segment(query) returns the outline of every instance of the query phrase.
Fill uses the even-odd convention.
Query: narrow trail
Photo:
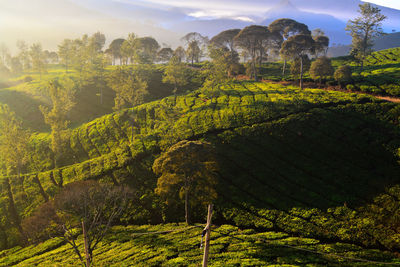
[[[390,97],[380,96],[376,96],[374,95],[376,98],[384,100],[395,103],[400,103],[400,98]]]

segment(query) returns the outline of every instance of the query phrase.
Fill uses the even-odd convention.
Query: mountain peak
[[[290,0],[281,0],[278,4],[271,8],[267,13],[269,14],[286,13],[294,12],[298,11],[297,7],[294,6]]]
[[[281,0],[276,6],[271,9],[284,9],[297,10],[297,9],[292,3],[290,0]]]

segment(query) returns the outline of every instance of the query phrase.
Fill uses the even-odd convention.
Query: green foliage
[[[345,65],[340,67],[335,71],[334,76],[335,80],[339,82],[340,84],[349,83],[352,79],[352,71],[350,67],[350,66]]]
[[[314,80],[319,79],[321,84],[322,79],[324,79],[328,76],[332,76],[334,73],[334,69],[332,66],[331,60],[325,57],[321,57],[316,59],[316,60],[312,62],[310,70],[310,75]]]
[[[177,57],[173,56],[170,60],[168,64],[165,68],[164,74],[162,80],[165,83],[169,83],[174,85],[174,88],[173,93],[176,94],[178,90],[178,85],[179,87],[187,85],[189,82],[189,75],[188,70],[185,64],[180,61]]]
[[[309,70],[311,65],[311,61],[307,55],[303,55],[301,60],[301,58],[296,58],[293,62],[290,67],[291,74],[295,77],[299,77],[301,73],[301,71],[305,72]],[[301,61],[302,59],[302,63]]]
[[[50,110],[44,106],[40,106],[40,109],[43,114],[45,122],[51,127],[51,149],[53,153],[54,167],[57,168],[60,157],[67,151],[64,150],[69,138],[69,131],[68,127],[69,121],[67,121],[67,115],[75,105],[75,83],[69,78],[67,77],[61,80],[55,80],[49,83],[48,94],[52,104],[52,109]]]
[[[29,52],[31,58],[32,66],[33,70],[39,72],[41,77],[43,72],[44,73],[46,72],[47,66],[45,55],[42,49],[42,47],[40,43],[36,43],[32,45]]]
[[[108,80],[109,85],[116,93],[114,110],[119,110],[125,107],[131,107],[143,103],[145,98],[148,93],[147,88],[148,86],[146,81],[144,81],[143,77],[140,72],[141,71],[136,72],[130,67],[119,68],[110,73]]]
[[[325,266],[371,266],[372,262],[353,261],[347,258],[361,258],[365,260],[384,262],[388,264],[399,264],[394,255],[370,249],[364,249],[359,246],[345,243],[324,242],[314,239],[288,236],[284,233],[278,232],[256,232],[225,224],[212,229],[209,266],[237,266],[241,265],[254,266],[295,266],[302,265]],[[202,228],[193,227],[185,230],[184,225],[166,224],[162,225],[150,225],[119,227],[114,227],[111,232],[98,246],[94,251],[96,265],[117,266],[182,266],[197,266],[201,264],[203,251],[199,249]],[[79,260],[73,253],[68,245],[55,238],[41,244],[24,248],[18,247],[0,253],[0,264],[7,266],[18,264],[20,266],[47,266],[57,264],[65,266],[75,266]],[[166,234],[151,234],[155,232],[162,232],[164,231],[174,231]],[[83,249],[83,243],[78,241],[79,248]],[[80,235],[77,240],[82,240]],[[328,254],[339,255],[334,256]]]
[[[155,192],[163,198],[167,204],[172,204],[177,198],[177,192],[180,199],[185,199],[185,211],[186,223],[191,223],[190,217],[189,206],[202,205],[206,205],[217,199],[217,193],[215,190],[217,179],[216,171],[218,171],[218,165],[215,158],[215,152],[210,143],[198,141],[191,141],[183,140],[170,147],[167,151],[154,161],[153,170],[161,178],[158,178],[157,185]]]
[[[363,65],[364,60],[367,55],[371,53],[373,45],[374,45],[373,40],[376,37],[383,34],[382,23],[386,18],[381,12],[379,8],[372,5],[368,3],[364,3],[359,5],[359,10],[360,16],[353,20],[349,20],[346,29],[352,37],[352,55]]]
[[[138,193],[135,197],[136,206],[132,208],[132,215],[125,217],[129,223],[160,223],[163,217],[166,221],[183,220],[183,215],[176,212],[183,208],[180,202],[173,208],[164,206],[154,191],[157,185],[157,179],[150,168],[161,150],[184,139],[197,140],[201,137],[216,146],[216,154],[220,170],[216,190],[218,197],[215,204],[220,207],[217,216],[219,222],[227,221],[246,227],[272,229],[309,237],[319,237],[374,246],[378,245],[378,234],[365,238],[371,232],[365,232],[368,226],[352,227],[353,234],[348,233],[346,224],[347,216],[337,221],[325,210],[329,208],[340,207],[346,202],[348,207],[365,206],[368,197],[381,194],[386,186],[396,184],[399,173],[395,155],[400,147],[398,133],[393,123],[396,119],[395,104],[385,103],[365,95],[306,89],[302,91],[297,88],[275,84],[244,82],[235,82],[219,86],[220,93],[211,106],[201,90],[144,104],[104,116],[71,131],[70,145],[64,159],[65,166],[52,170],[47,152],[38,153],[38,160],[47,168],[39,172],[38,178],[47,196],[54,197],[58,189],[51,180],[62,181],[66,184],[79,180],[95,179],[114,183],[130,184]],[[15,201],[17,210],[22,217],[26,217],[45,200],[38,185],[34,180],[35,173],[23,175],[25,189],[28,193],[28,202],[23,199],[21,183],[11,179],[11,190],[16,193]],[[32,136],[31,143],[40,151],[52,141],[47,134]],[[200,218],[205,212],[201,210],[193,210],[193,218]],[[6,189],[2,187],[2,203],[7,203]],[[15,227],[6,232],[11,241]],[[391,236],[385,236],[385,244],[392,244]]]

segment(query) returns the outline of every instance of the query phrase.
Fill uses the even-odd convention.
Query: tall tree
[[[191,42],[195,41],[200,46],[207,45],[208,41],[208,38],[204,36],[197,32],[190,32],[181,38],[182,41],[184,41],[186,46],[188,46]]]
[[[315,53],[316,57],[319,57],[321,55],[324,57],[326,57],[328,50],[330,40],[329,37],[328,37],[324,35],[319,35],[317,36],[313,36],[313,38],[315,42]]]
[[[315,42],[311,35],[302,34],[298,34],[290,37],[282,44],[282,47],[280,52],[282,57],[288,59],[288,58],[293,60],[300,59],[300,86],[303,90],[303,80],[304,68],[303,63],[304,57],[311,53],[314,53],[315,49]]]
[[[23,190],[24,196],[26,199],[26,193],[24,189],[24,180],[21,174],[22,169],[28,161],[28,144],[30,136],[28,131],[24,130],[22,127],[22,122],[17,119],[14,112],[11,111],[7,105],[0,105],[0,152],[1,160],[5,163],[7,170],[7,174],[4,180],[4,185],[7,193],[9,204],[9,209],[10,215],[13,220],[14,224],[22,235],[24,235],[21,225],[21,220],[16,208],[14,197],[11,187],[9,176],[13,174],[17,175],[18,182],[20,183]]]
[[[232,79],[232,74],[238,69],[239,63],[239,55],[235,52],[230,51],[227,47],[220,48],[216,48],[210,45],[209,52],[209,56],[212,60],[208,68],[205,68],[204,73],[206,78],[204,84],[203,82],[202,91],[205,95],[211,99],[210,104],[212,104],[213,97],[217,97],[220,93],[220,86],[228,82]]]
[[[40,73],[40,78],[42,77],[42,73],[46,72],[47,66],[46,60],[44,52],[40,43],[35,43],[30,47],[30,51],[29,51],[32,63],[32,69]]]
[[[31,68],[31,60],[30,58],[28,46],[25,41],[21,40],[18,40],[16,45],[19,50],[18,56],[23,66],[23,70],[25,71]]]
[[[182,62],[185,58],[186,54],[185,49],[181,46],[180,46],[176,48],[174,52],[173,56],[176,57],[179,62]]]
[[[195,61],[198,62],[201,58],[205,50],[208,43],[208,38],[196,32],[190,32],[181,38],[182,41],[184,41],[186,48],[186,54],[187,60],[191,62],[192,66]]]
[[[23,70],[23,66],[21,62],[19,57],[11,57],[10,64],[11,72],[14,74],[20,74]]]
[[[311,65],[311,61],[308,55],[303,55],[300,57],[296,57],[293,61],[290,67],[291,74],[297,79],[299,79],[301,74],[301,71],[306,72],[309,70]]]
[[[293,36],[299,34],[303,34],[307,35],[311,34],[310,29],[309,31],[308,26],[302,23],[296,21],[292,19],[282,18],[284,19],[279,19],[272,22],[268,27],[270,31],[274,33],[278,33],[283,37],[283,41],[285,41],[291,36]],[[284,62],[284,65],[282,71],[282,75],[284,76],[285,75],[286,65],[286,58],[283,58]]]
[[[190,213],[190,206],[197,204],[208,204],[217,198],[217,193],[215,187],[217,183],[217,174],[218,166],[213,146],[209,142],[183,140],[172,146],[164,153],[154,161],[153,170],[159,177],[155,191],[159,195],[169,204],[175,200],[178,194],[180,199],[184,199],[185,205],[185,219],[187,224],[191,224]]]
[[[155,60],[157,56],[157,52],[160,47],[159,43],[152,37],[141,37],[143,38],[138,38],[138,46],[136,52],[136,58],[137,62],[142,63],[153,63]]]
[[[178,86],[183,86],[188,84],[188,79],[189,79],[186,65],[180,61],[179,61],[177,57],[173,56],[166,67],[164,73],[162,80],[165,83],[169,83],[174,85],[174,89],[173,92],[175,96],[178,90]]]
[[[65,65],[66,72],[68,73],[68,68],[72,59],[74,55],[73,54],[74,50],[73,49],[73,41],[70,39],[64,39],[60,45],[58,45],[58,54],[61,60],[61,63]]]
[[[40,109],[44,117],[45,121],[51,128],[51,143],[50,147],[52,151],[53,163],[53,167],[56,168],[60,167],[60,160],[69,141],[68,116],[69,111],[75,106],[75,84],[73,80],[67,77],[66,78],[50,81],[48,87],[48,95],[52,104],[50,109],[44,106],[40,106]],[[62,180],[58,184],[54,181],[52,182],[61,187],[62,185]]]
[[[165,47],[161,49],[160,49],[157,54],[157,61],[163,62],[167,62],[170,61],[173,56],[174,52],[170,47]]]
[[[88,57],[87,48],[89,40],[88,41],[89,37],[85,34],[80,38],[73,40],[72,51],[72,55],[73,55],[71,63],[73,67],[78,73],[80,80],[82,80],[82,76],[86,65],[88,61]]]
[[[360,16],[353,20],[349,20],[347,24],[346,30],[348,34],[352,36],[352,53],[361,64],[361,69],[363,69],[364,61],[367,55],[368,55],[372,52],[372,48],[374,44],[374,38],[384,34],[381,27],[383,21],[387,18],[381,12],[379,8],[372,5],[368,3],[364,3],[359,5],[359,10]]]
[[[128,36],[128,38],[122,43],[121,48],[121,55],[123,58],[124,64],[126,65],[129,63],[133,63],[135,59],[136,51],[138,49],[138,45],[139,45],[137,36],[133,33],[129,33]]]
[[[250,62],[252,70],[252,75],[256,81],[258,80],[257,69],[257,60],[260,55],[261,58],[264,54],[263,52],[270,41],[274,39],[276,35],[270,32],[267,27],[263,26],[256,25],[252,25],[246,27],[239,32],[234,38],[235,44],[246,52],[250,58]]]
[[[88,50],[88,51],[91,56],[94,56],[98,53],[102,52],[102,50],[105,44],[106,39],[104,34],[100,32],[96,32],[91,36],[89,37]]]
[[[115,104],[114,109],[119,110],[125,107],[133,107],[137,105],[142,104],[145,100],[145,98],[148,94],[147,87],[147,83],[144,79],[140,74],[140,71],[136,71],[131,67],[118,68],[120,69],[115,69],[109,74],[108,81],[109,87],[117,93],[114,100]]]
[[[109,50],[112,56],[113,60],[113,65],[117,64],[116,63],[116,60],[118,57],[120,65],[121,63],[121,49],[122,45],[125,40],[126,39],[120,38],[116,39],[115,39],[110,43],[109,48]]]
[[[12,56],[10,56],[10,52],[7,46],[3,43],[1,43],[0,46],[0,62],[1,62],[5,65],[7,65],[8,61],[7,63],[8,59]]]
[[[231,52],[235,51],[234,39],[236,35],[240,32],[240,29],[229,29],[231,30],[226,30],[221,32],[215,36],[210,40],[210,43],[214,46],[220,48],[224,48],[224,47],[228,48]]]
[[[192,66],[194,65],[194,62],[198,63],[201,57],[202,53],[202,51],[198,44],[198,42],[194,41],[193,41],[188,44],[188,47],[186,51],[186,59],[190,61]]]

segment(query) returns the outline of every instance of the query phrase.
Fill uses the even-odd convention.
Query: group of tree
[[[325,57],[327,48],[329,45],[329,38],[320,30],[315,31],[313,35],[306,25],[291,19],[278,19],[270,24],[269,26],[253,25],[241,29],[235,29],[224,31],[215,36],[211,40],[210,56],[214,61],[221,60],[221,56],[214,56],[223,54],[222,51],[216,53],[216,49],[225,50],[225,52],[230,52],[230,60],[226,69],[226,73],[232,74],[234,67],[239,61],[241,55],[244,62],[248,64],[249,70],[251,77],[258,81],[258,67],[272,55],[279,51],[284,63],[282,73],[285,76],[286,64],[287,60],[293,61],[293,73],[298,73],[300,77],[300,84],[302,88],[303,74],[306,70],[304,62],[312,55],[317,57],[321,55]]]
[[[16,75],[20,74],[25,71],[31,70],[37,72],[41,75],[47,71],[48,64],[58,63],[58,55],[55,51],[43,50],[41,43],[35,43],[30,46],[24,41],[19,40],[16,45],[18,49],[18,54],[13,56],[10,52],[9,48],[4,44],[0,44],[0,76],[8,77],[11,75]]]

